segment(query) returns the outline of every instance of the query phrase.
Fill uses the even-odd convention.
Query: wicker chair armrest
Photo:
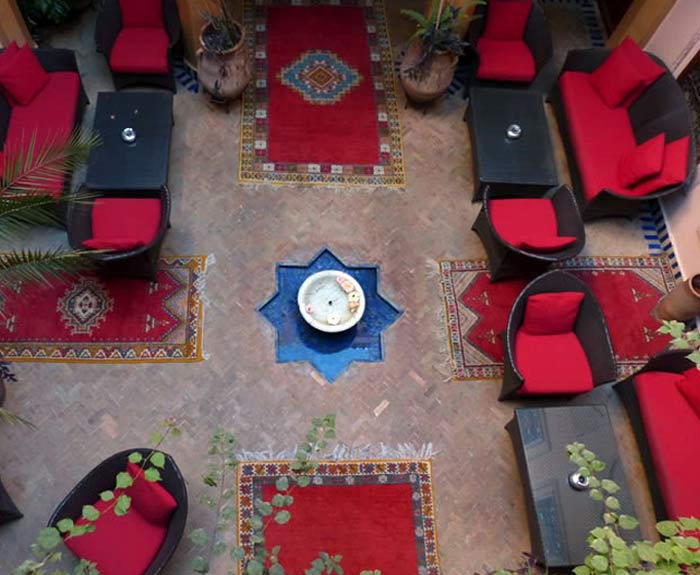
[[[610,54],[611,50],[600,48],[592,48],[588,49],[582,49],[570,50],[567,54],[566,58],[562,67],[561,73],[568,71],[573,71],[591,73],[601,65]]]
[[[40,49],[32,50],[43,68],[49,73],[56,72],[74,72],[79,73],[78,67],[74,51],[69,49]]]
[[[113,46],[122,28],[122,20],[120,8],[118,0],[104,0],[103,4],[98,13],[95,32],[95,42],[98,50],[104,53],[108,60],[109,60]]]
[[[176,47],[179,43],[181,38],[181,24],[177,5],[175,0],[164,0],[163,5],[164,24],[170,41],[170,48]]]
[[[553,57],[553,47],[551,37],[546,19],[543,10],[539,4],[535,2],[533,6],[528,20],[523,39],[527,45],[534,59],[537,72],[543,69]]]

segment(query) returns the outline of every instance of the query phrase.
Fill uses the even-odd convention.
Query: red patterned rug
[[[380,570],[383,575],[440,575],[437,543],[431,461],[421,460],[322,462],[308,487],[294,489],[290,521],[282,526],[271,521],[265,531],[268,551],[278,544],[281,548],[279,559],[287,573],[304,573],[321,552],[342,556],[342,567],[345,573],[355,575],[366,570]],[[269,501],[277,491],[274,484],[277,478],[290,473],[289,461],[264,461],[253,463],[241,463],[238,469],[239,517],[239,543],[251,558],[253,553],[251,517],[256,513],[256,501]]]
[[[627,375],[645,363],[648,358],[666,347],[669,339],[656,333],[659,323],[651,314],[656,302],[676,284],[667,257],[580,257],[569,260],[559,267],[583,280],[597,297],[607,321],[620,377]],[[509,313],[513,303],[528,281],[518,280],[490,283],[486,262],[482,260],[453,260],[439,262],[450,348],[453,380],[501,378],[503,355],[499,334],[505,329]]]
[[[8,361],[94,362],[130,363],[135,362],[177,362],[200,361],[202,357],[202,331],[203,305],[201,292],[206,266],[207,256],[161,257],[156,281],[120,278],[101,278],[92,274],[85,274],[48,286],[41,284],[17,285],[0,293],[0,357]]]
[[[402,145],[397,103],[393,61],[382,0],[245,0],[244,7],[248,47],[253,63],[253,78],[244,94],[241,125],[239,177],[242,182],[402,187],[405,183]]]

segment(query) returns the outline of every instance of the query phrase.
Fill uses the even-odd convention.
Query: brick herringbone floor
[[[117,450],[143,445],[158,420],[173,415],[182,419],[185,435],[169,447],[188,479],[192,503],[189,526],[196,527],[209,517],[197,507],[207,437],[218,423],[236,432],[245,449],[287,448],[300,438],[311,415],[337,412],[340,436],[349,443],[432,443],[440,452],[434,460],[441,561],[446,575],[461,575],[516,564],[520,552],[530,549],[522,489],[504,424],[511,418],[514,404],[497,403],[498,381],[450,383],[435,262],[439,258],[483,257],[483,249],[470,229],[478,207],[469,203],[472,192],[470,146],[459,96],[439,103],[425,113],[409,108],[401,111],[408,182],[406,191],[243,186],[236,183],[239,116],[238,105],[228,115],[209,108],[202,97],[180,89],[175,101],[175,124],[171,155],[172,224],[164,249],[165,253],[209,253],[217,256],[207,280],[205,351],[211,358],[199,364],[118,366],[114,365],[23,364],[14,366],[20,381],[10,389],[7,407],[34,421],[39,431],[3,427],[0,431],[0,472],[6,486],[26,517],[0,529],[0,573],[7,573],[26,556],[26,549],[59,500],[90,468]],[[274,292],[274,265],[279,260],[306,261],[326,244],[347,263],[381,264],[382,290],[406,312],[385,334],[386,362],[354,365],[332,386],[323,383],[307,364],[275,364],[273,330],[254,307]],[[54,45],[76,48],[85,84],[93,101],[98,90],[113,90],[105,61],[93,48],[94,15],[90,13],[53,39]],[[589,224],[587,253],[599,255],[638,255],[646,250],[638,223],[630,221]],[[638,455],[623,413],[613,397],[611,407],[640,516],[649,528],[650,507]],[[184,540],[164,574],[186,574],[191,548]],[[409,34],[394,5],[388,14],[395,46]],[[562,148],[557,144],[561,178],[568,178]],[[85,125],[93,120],[89,108]]]

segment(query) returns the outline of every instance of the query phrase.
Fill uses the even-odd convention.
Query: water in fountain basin
[[[333,276],[320,279],[310,287],[307,293],[307,304],[314,306],[311,315],[316,321],[326,323],[329,314],[333,313],[337,314],[340,319],[340,323],[344,323],[350,319],[352,315],[348,308],[348,297]]]

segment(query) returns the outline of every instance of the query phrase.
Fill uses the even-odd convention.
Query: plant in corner
[[[616,495],[620,490],[619,485],[610,479],[600,479],[599,474],[607,468],[605,463],[597,459],[596,455],[579,442],[567,446],[568,457],[581,475],[588,478],[590,499],[601,503],[603,525],[592,529],[587,539],[590,552],[586,557],[583,564],[573,569],[574,575],[640,575],[644,574],[665,575],[697,573],[700,565],[700,543],[696,535],[700,534],[700,520],[696,518],[683,518],[656,523],[656,529],[660,536],[660,541],[635,541],[630,543],[624,534],[637,528],[639,522],[635,517],[625,514]],[[498,570],[496,575],[512,575],[512,571]]]
[[[407,97],[415,103],[425,103],[436,99],[446,91],[453,79],[459,56],[464,54],[467,43],[463,41],[458,31],[458,26],[474,18],[469,12],[473,6],[486,3],[482,0],[476,0],[459,7],[453,7],[445,0],[433,0],[429,13],[427,17],[415,10],[403,9],[401,13],[416,23],[416,30],[409,40],[409,47],[401,63],[399,77]]]
[[[251,79],[251,72],[247,54],[245,33],[243,27],[235,18],[235,0],[209,0],[209,4],[215,3],[217,7],[204,12],[205,22],[201,29],[199,40],[200,48],[197,52],[197,69],[199,81],[214,102],[221,103],[236,99],[242,94]]]

